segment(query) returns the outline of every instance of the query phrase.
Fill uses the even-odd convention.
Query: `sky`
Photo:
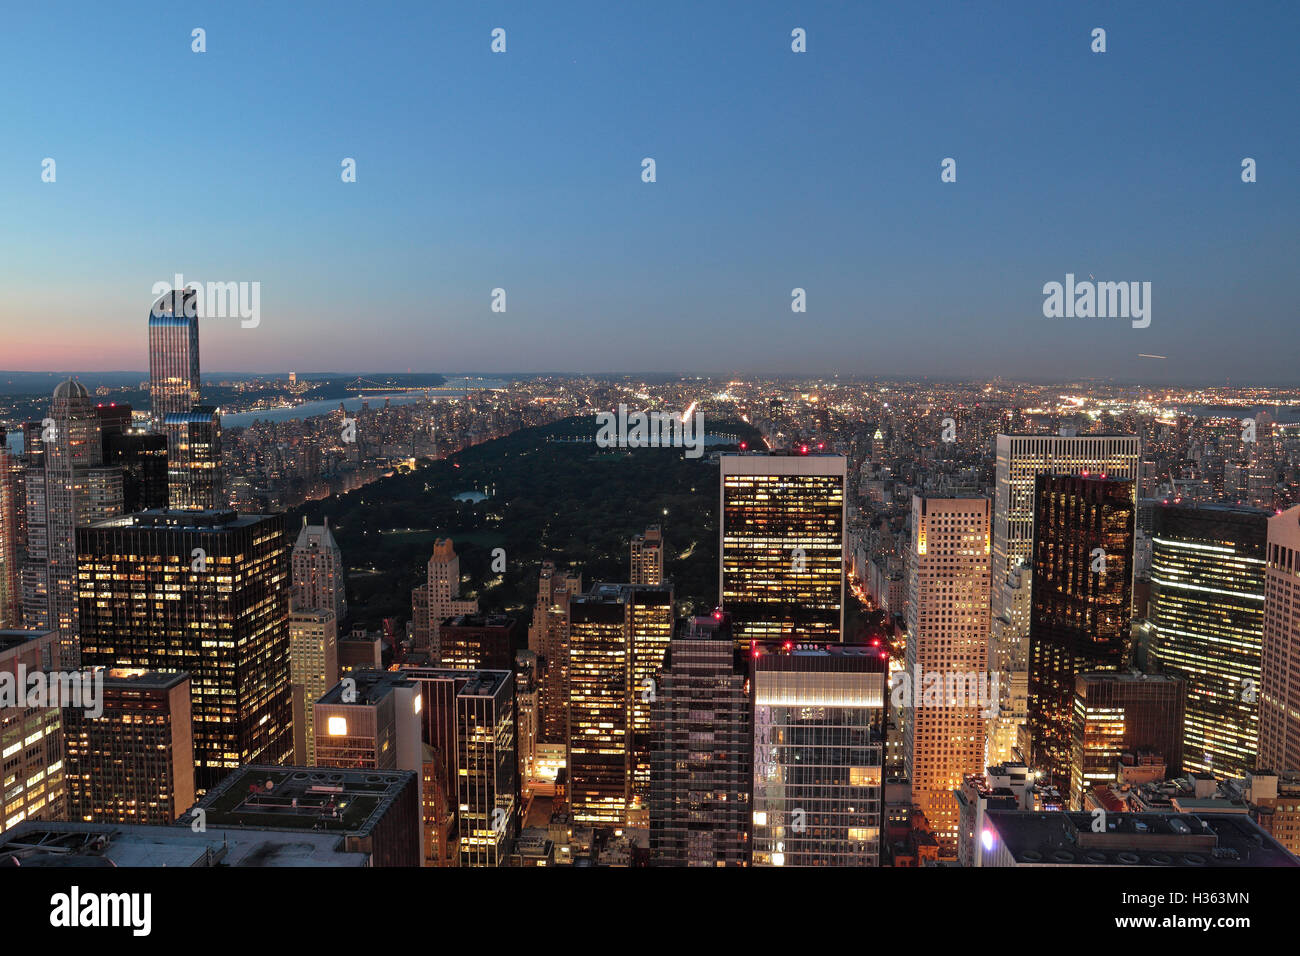
[[[156,282],[259,282],[259,323],[212,317],[201,323],[202,364],[206,371],[557,371],[1115,379],[1167,383],[1295,384],[1300,318],[1295,286],[1300,247],[1299,5],[1288,3],[860,3],[697,2],[423,3],[173,3],[9,5],[0,46],[0,370],[147,369],[146,320]],[[1044,317],[1044,285],[1064,278],[1151,282],[1151,320]],[[1256,160],[1257,182],[1242,183],[1242,158]],[[206,30],[206,53],[192,52],[192,29]],[[943,159],[956,159],[956,182],[941,182]],[[804,288],[807,312],[792,312],[792,289]],[[806,30],[806,53],[791,51],[793,29]],[[505,29],[506,52],[491,52],[493,29]],[[341,181],[343,159],[356,160],[356,182]],[[1096,27],[1106,29],[1106,52],[1091,52]],[[641,181],[645,157],[654,158],[656,182]],[[55,182],[42,182],[43,159],[55,159]],[[505,312],[492,311],[493,289],[505,289]]]

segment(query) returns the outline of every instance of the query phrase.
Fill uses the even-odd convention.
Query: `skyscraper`
[[[1254,769],[1258,732],[1257,689],[1260,677],[1265,591],[1265,554],[1269,514],[1261,510],[1215,505],[1158,505],[1154,511],[1149,619],[1153,632],[1148,654],[1151,667],[1182,679],[1186,696],[1185,733],[1182,764],[1185,770],[1237,777]]]
[[[1150,675],[1129,671],[1079,674],[1076,678],[1072,738],[1072,759],[1070,805],[1075,809],[1085,809],[1084,796],[1091,788],[1116,783],[1122,755],[1144,752],[1160,759],[1165,769],[1164,780],[1180,776],[1183,771],[1183,724],[1187,687],[1180,678],[1164,675]]]
[[[985,498],[926,498],[915,496],[912,503],[906,670],[900,677],[916,687],[927,687],[927,673],[942,683],[937,702],[915,692],[904,714],[904,760],[915,803],[925,813],[942,848],[955,856],[958,830],[958,806],[952,795],[966,776],[984,771],[986,724],[999,698],[989,699],[996,685],[988,678],[990,505]]]
[[[650,525],[643,535],[632,536],[630,547],[630,583],[636,585],[656,585],[662,583],[664,558],[663,551],[664,544],[661,527],[657,525]]]
[[[846,458],[835,455],[754,455],[721,455],[720,524],[720,591],[722,608],[731,614],[735,639],[743,649],[753,640],[835,641],[842,640],[844,596],[844,549]]]
[[[621,826],[627,824],[632,795],[633,741],[631,719],[632,674],[629,625],[631,588],[600,584],[588,594],[573,596],[569,602],[569,632],[568,769],[570,785],[570,804],[575,823],[598,826]]]
[[[581,574],[565,574],[557,572],[552,562],[543,562],[539,578],[538,594],[529,631],[529,647],[537,656],[539,664],[538,690],[539,696],[539,717],[538,742],[548,744],[567,744],[568,736],[569,662],[569,605],[572,597],[582,592]]]
[[[297,610],[310,610],[331,609],[340,627],[347,618],[346,588],[346,573],[341,552],[330,529],[327,517],[321,525],[309,525],[304,515],[302,528],[297,537],[291,555],[292,577],[291,608]]]
[[[290,675],[293,697],[294,761],[299,766],[316,766],[315,748],[314,703],[339,681],[337,620],[331,608],[316,610],[295,610],[290,613],[289,622],[290,646]]]
[[[422,698],[422,738],[431,750],[425,772],[426,785],[445,786],[449,792],[443,797],[426,793],[426,833],[448,830],[447,825],[430,817],[429,810],[440,805],[453,811],[449,842],[459,866],[503,866],[519,831],[521,811],[518,766],[517,724],[514,680],[511,671],[465,670],[404,665],[397,674],[420,685]],[[439,840],[426,838],[430,853],[436,853]]]
[[[887,660],[875,647],[835,644],[773,644],[755,644],[751,649],[751,690],[754,708],[753,815],[753,866],[879,866],[882,819],[884,716]]]
[[[1268,518],[1261,674],[1259,693],[1259,731],[1257,767],[1283,773],[1300,767],[1300,689],[1294,676],[1300,668],[1300,650],[1296,645],[1296,636],[1300,631],[1300,505]]]
[[[21,597],[18,557],[18,508],[15,458],[7,450],[5,429],[0,426],[0,628],[16,627],[20,622],[19,612]]]
[[[630,648],[630,719],[632,734],[632,790],[628,816],[629,825],[648,826],[648,803],[650,790],[652,721],[651,712],[657,689],[656,682],[673,634],[675,618],[672,585],[661,583],[652,585],[631,585],[628,623]]]
[[[413,604],[424,604],[427,617],[428,643],[434,659],[440,659],[439,632],[441,622],[452,615],[477,614],[480,609],[476,600],[460,599],[460,563],[451,538],[440,538],[435,541],[433,553],[427,564],[427,578],[423,588],[423,594],[413,594]]]
[[[188,413],[200,400],[199,336],[197,312],[198,304],[195,289],[171,290],[155,302],[150,312],[148,327],[150,371],[151,417],[155,428],[163,432],[166,415]]]
[[[286,763],[293,751],[288,598],[290,585],[289,556],[281,517],[215,512],[152,511],[100,522],[78,531],[79,597],[83,655],[85,664],[191,673],[196,789],[202,794],[236,766],[252,763]]]
[[[1117,671],[1127,666],[1129,656],[1135,521],[1134,482],[1120,479],[1040,475],[1035,482],[1032,606],[1030,630],[1029,724],[1034,766],[1049,775],[1048,782],[1067,795],[1070,791],[1075,678],[1079,673]]]
[[[109,669],[103,678],[102,714],[90,714],[83,708],[64,708],[68,818],[73,821],[169,825],[193,805],[195,799],[190,676],[185,673]]]
[[[1135,435],[1017,435],[999,434],[996,439],[995,485],[992,555],[993,618],[1004,615],[1002,583],[1019,563],[1028,561],[1032,552],[1035,478],[1039,475],[1105,475],[1113,478],[1136,480],[1141,454],[1141,439]]]
[[[8,830],[26,820],[62,820],[66,814],[66,787],[62,712],[59,706],[5,706],[0,702],[0,802],[0,831]],[[37,671],[46,671],[58,666],[59,648],[55,631],[0,630],[0,679],[18,689],[20,675],[24,676],[22,692],[27,692],[25,676]]]
[[[58,632],[62,667],[75,668],[80,664],[75,589],[77,566],[75,528],[121,513],[121,469],[103,469],[100,419],[83,384],[69,378],[55,389],[49,416],[42,426],[43,474],[28,476],[28,498],[30,585],[24,589],[24,613],[28,626],[52,628]]]
[[[660,866],[748,866],[750,853],[753,746],[752,714],[748,692],[748,661],[734,646],[729,620],[721,611],[691,620],[687,628],[672,639],[650,704],[652,734],[649,815],[651,863]]]
[[[169,507],[174,510],[220,510],[227,507],[222,476],[222,435],[219,411],[215,406],[196,405],[186,412],[167,413],[163,421],[163,429],[168,441]]]

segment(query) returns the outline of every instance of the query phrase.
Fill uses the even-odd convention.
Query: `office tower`
[[[582,575],[558,573],[550,561],[543,563],[540,574],[538,594],[529,631],[529,648],[537,655],[539,663],[539,704],[540,714],[539,743],[567,745],[568,735],[569,660],[569,604],[572,597],[582,592]]]
[[[1032,743],[1033,763],[1064,796],[1070,793],[1074,691],[1076,675],[1090,671],[1113,672],[1127,667],[1129,657],[1135,500],[1133,481],[1108,478],[1039,475],[1035,487],[1032,605],[1030,630],[1029,733]]]
[[[1033,811],[990,809],[984,816],[984,826],[974,848],[979,860],[972,865],[984,867],[1195,867],[1198,873],[1247,867],[1300,867],[1298,861],[1243,812],[1147,813],[1108,813],[1102,830],[1095,829],[1098,818],[1089,812]]]
[[[24,594],[24,610],[28,626],[48,627],[59,632],[61,666],[71,669],[79,666],[78,628],[75,593],[77,566],[75,528],[94,520],[121,513],[120,477],[116,486],[118,500],[114,501],[113,469],[103,469],[99,417],[84,386],[70,378],[55,389],[49,416],[42,428],[43,476],[31,474],[28,481],[29,556],[32,566],[32,588]]]
[[[381,637],[360,632],[338,638],[338,663],[340,676],[356,670],[383,668],[383,642]]]
[[[290,676],[293,698],[294,762],[302,766],[316,766],[315,743],[314,704],[339,680],[339,657],[337,622],[331,607],[317,610],[294,610],[289,617],[290,653]]]
[[[925,498],[915,495],[912,502],[906,670],[898,679],[912,684],[909,705],[903,708],[905,772],[911,782],[914,802],[925,813],[945,856],[955,856],[958,826],[958,807],[952,796],[967,775],[981,772],[985,765],[986,725],[1000,701],[988,669],[989,605],[990,598],[989,545],[990,502],[983,498]]]
[[[574,823],[595,826],[625,826],[632,795],[633,743],[631,720],[632,673],[629,624],[631,588],[614,585],[598,585],[588,594],[572,596],[569,602],[569,629],[568,772],[570,784],[570,802]]]
[[[651,864],[659,866],[748,866],[750,847],[753,747],[752,717],[747,689],[748,661],[735,649],[729,620],[721,611],[692,619],[683,633],[673,638],[657,679],[657,691],[650,704],[652,733],[650,787],[648,806]]]
[[[60,707],[46,705],[24,706],[4,706],[5,701],[0,699],[0,831],[7,831],[25,820],[60,820],[66,814],[66,789],[63,733]],[[0,687],[8,691],[3,695],[15,703],[37,703],[26,697],[19,701],[18,695],[29,690],[28,676],[34,672],[58,668],[59,646],[56,631],[0,630]]]
[[[18,508],[15,458],[9,452],[5,443],[5,430],[0,426],[0,628],[13,627],[21,623],[20,616],[21,590],[18,557]]]
[[[167,450],[167,440],[165,435],[133,429],[121,433],[104,435],[105,464],[121,468],[123,475],[123,514],[168,507],[169,500]]]
[[[836,641],[842,639],[843,611],[846,458],[834,455],[754,455],[721,455],[720,588],[721,604],[732,616],[735,638],[742,649],[752,640]]]
[[[320,767],[408,770],[421,774],[423,768],[422,729],[420,717],[423,701],[420,686],[397,671],[354,671],[313,702],[316,765]]]
[[[221,415],[215,406],[195,405],[189,411],[169,413],[164,417],[163,429],[168,441],[169,506],[172,510],[221,510],[228,507],[222,479]]]
[[[512,670],[516,644],[522,641],[522,626],[517,619],[503,615],[460,614],[446,618],[439,624],[440,666],[470,670]]]
[[[268,830],[272,841],[285,832],[295,832],[309,845],[317,831],[324,831],[347,852],[363,854],[369,866],[420,866],[420,789],[418,775],[406,770],[389,771],[373,769],[316,768],[256,764],[239,766],[204,795],[195,808],[180,819],[179,825],[191,830],[200,810],[206,831]]]
[[[427,565],[427,580],[422,594],[413,594],[413,608],[417,603],[427,607],[428,644],[435,660],[440,654],[438,639],[440,623],[448,617],[464,614],[478,614],[479,608],[477,600],[463,600],[459,598],[460,578],[459,559],[455,552],[453,541],[447,537],[435,540],[434,552]]]
[[[1259,691],[1259,731],[1257,767],[1284,773],[1300,768],[1300,688],[1292,675],[1300,670],[1295,635],[1300,632],[1300,505],[1268,518],[1261,672]]]
[[[330,609],[340,627],[347,620],[346,573],[341,552],[329,527],[328,518],[320,525],[309,525],[304,515],[302,528],[294,544],[291,557],[292,577],[291,608],[297,610],[311,610]]]
[[[455,815],[449,827],[425,809],[426,847],[431,865],[440,865],[438,831],[450,832],[450,848],[442,850],[460,866],[499,866],[505,863],[519,831],[522,810],[519,782],[515,681],[510,671],[472,671],[404,665],[396,673],[421,687],[423,720],[422,739],[432,752],[426,761],[426,783],[444,782],[448,792],[440,802]],[[426,808],[434,807],[433,794],[426,793]]]
[[[200,400],[199,340],[197,311],[198,306],[196,289],[172,290],[157,300],[151,309],[148,326],[150,365],[151,418],[155,429],[165,432],[166,415],[188,413]]]
[[[887,659],[883,653],[871,647],[833,643],[783,645],[756,644],[750,650],[754,740],[752,861],[754,866],[879,866],[882,818],[882,779]]]
[[[976,843],[984,828],[984,819],[988,811],[996,809],[1014,810],[1022,809],[1021,800],[1011,788],[991,785],[984,774],[972,774],[965,779],[960,789],[953,793],[959,808],[959,834],[957,844],[957,863],[963,867],[977,867],[983,864],[981,858],[976,851]]]
[[[80,614],[85,664],[191,673],[196,790],[205,793],[232,769],[248,763],[287,763],[293,749],[288,620],[289,562],[282,517],[215,512],[150,511],[101,522],[78,531]]]
[[[1005,614],[1001,585],[1010,571],[1022,562],[1028,562],[1032,551],[1035,479],[1039,475],[1100,475],[1121,479],[1137,479],[1142,443],[1137,435],[1017,435],[999,434],[996,439],[995,485],[992,554],[993,618]]]
[[[1182,679],[1166,675],[1150,675],[1131,671],[1119,673],[1087,673],[1076,676],[1072,735],[1071,806],[1075,809],[1084,809],[1084,796],[1094,787],[1119,782],[1119,767],[1125,754],[1157,756],[1165,768],[1165,779],[1181,776],[1184,765],[1183,728],[1187,687]]]
[[[1269,513],[1260,510],[1216,505],[1160,505],[1154,510],[1151,589],[1148,613],[1152,634],[1147,658],[1152,668],[1185,681],[1186,705],[1183,767],[1188,770],[1237,777],[1254,768],[1258,731],[1258,704],[1265,593],[1265,554]]]
[[[92,715],[83,708],[67,707],[63,712],[66,755],[65,771],[69,820],[100,823],[170,824],[193,805],[195,799],[190,677],[187,673],[110,669],[103,672],[102,713]]]
[[[999,764],[1012,759],[1021,731],[1028,718],[1029,632],[1032,575],[1028,564],[1021,564],[1011,570],[1003,583],[1002,615],[991,619],[989,647],[990,655],[990,670],[998,675],[1001,699],[998,714],[989,721],[987,762]],[[997,582],[991,580],[991,586],[997,588]]]
[[[657,525],[650,525],[643,535],[634,535],[631,540],[630,551],[631,585],[657,585],[663,582],[664,544],[661,527]]]
[[[1278,468],[1277,443],[1274,433],[1274,423],[1271,415],[1261,411],[1254,419],[1254,442],[1245,443],[1248,465],[1246,491],[1248,503],[1260,509],[1272,509],[1274,505]]]
[[[657,679],[674,632],[674,605],[672,584],[662,583],[654,585],[631,585],[629,606],[630,674],[630,696],[632,739],[632,790],[628,816],[629,825],[643,827],[648,826],[648,804],[650,788],[652,730],[651,709],[657,690]]]

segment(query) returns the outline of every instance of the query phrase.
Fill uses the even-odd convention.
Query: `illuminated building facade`
[[[287,763],[293,751],[290,645],[288,626],[289,556],[281,517],[215,512],[150,511],[101,522],[77,531],[79,604],[84,663],[103,667],[188,672],[191,676],[196,789],[201,793],[218,783],[228,771],[248,763]]]
[[[16,459],[7,450],[5,429],[0,426],[0,628],[13,627],[20,623],[20,573],[18,561],[18,515]]]
[[[1114,672],[1126,668],[1129,659],[1135,516],[1134,482],[1108,478],[1040,475],[1036,480],[1035,497],[1028,724],[1033,763],[1064,796],[1070,793],[1075,677],[1090,671]]]
[[[1300,668],[1300,651],[1295,638],[1300,631],[1300,505],[1268,518],[1261,676],[1259,692],[1259,717],[1258,766],[1286,774],[1300,768],[1300,686],[1294,676]]]
[[[175,510],[217,510],[227,507],[222,477],[221,424],[219,410],[215,406],[195,405],[191,410],[165,415],[163,426],[168,442],[169,507]]]
[[[66,792],[64,746],[61,710],[58,706],[0,707],[0,831],[8,830],[26,820],[62,820],[66,813]],[[59,649],[56,631],[0,630],[0,678],[17,684],[19,674],[50,670],[58,667]]]
[[[469,670],[510,670],[513,663],[516,643],[521,639],[522,634],[518,619],[502,615],[474,615],[462,614],[446,618],[439,624],[439,658],[441,666]]]
[[[745,649],[751,640],[842,641],[843,622],[846,458],[834,455],[744,455],[721,455],[720,528],[720,591],[722,608],[731,614],[737,645]]]
[[[539,744],[567,744],[568,736],[569,662],[569,604],[572,598],[583,591],[581,575],[559,573],[550,561],[543,563],[532,623],[529,629],[528,645],[538,658]]]
[[[995,484],[993,508],[992,573],[993,598],[992,615],[995,619],[1006,614],[1002,584],[1013,569],[1022,562],[1029,563],[1033,547],[1036,477],[1040,475],[1099,475],[1112,478],[1133,480],[1137,478],[1141,455],[1141,441],[1137,435],[1017,435],[999,434],[996,439]]]
[[[1153,632],[1148,656],[1152,668],[1183,679],[1187,696],[1182,766],[1189,772],[1210,772],[1218,776],[1240,776],[1254,768],[1258,733],[1258,685],[1260,681],[1265,592],[1265,559],[1268,513],[1260,510],[1216,505],[1158,505],[1154,508],[1150,599],[1148,616]]]
[[[673,639],[658,678],[657,692],[650,704],[652,733],[649,810],[651,864],[658,866],[748,866],[750,853],[753,740],[747,659],[735,649],[729,621],[721,611],[712,615],[692,619],[684,633]]]
[[[664,543],[661,527],[656,524],[648,527],[643,535],[632,536],[630,547],[630,583],[637,585],[657,585],[663,582]]]
[[[514,675],[509,671],[467,670],[405,665],[394,673],[419,685],[422,700],[421,737],[426,746],[424,777],[427,785],[445,786],[446,794],[425,792],[426,851],[431,865],[504,866],[519,832],[522,813]]]
[[[328,518],[320,525],[308,525],[305,515],[302,527],[294,544],[291,556],[292,583],[291,608],[295,610],[309,610],[330,609],[341,627],[347,616],[346,589],[346,571],[340,549],[329,526]]]
[[[989,565],[990,502],[984,498],[926,498],[915,496],[912,501],[906,669],[899,678],[924,688],[927,674],[935,675],[946,689],[935,702],[913,692],[909,705],[903,708],[905,772],[912,784],[913,802],[922,809],[945,855],[956,856],[959,808],[952,795],[968,775],[982,772],[985,765],[986,724],[1000,700],[992,695],[997,688],[988,677],[990,576]]]
[[[423,761],[420,717],[424,704],[420,686],[398,671],[357,670],[333,686],[313,704],[316,766],[327,767],[422,771]]]
[[[879,866],[881,844],[885,697],[887,692],[886,659],[878,649],[853,644],[757,644],[750,650],[754,724],[752,861],[754,866]]]
[[[631,589],[614,584],[594,587],[591,593],[572,597],[569,603],[569,636],[568,765],[571,809],[575,823],[598,826],[625,826],[632,797],[632,766],[633,762],[631,645],[629,624]]]
[[[103,823],[170,824],[191,807],[195,799],[190,679],[189,674],[117,669],[104,672],[102,713],[93,716],[83,708],[64,708],[68,818],[74,821]]]
[[[294,762],[302,766],[316,766],[314,704],[339,680],[337,621],[331,608],[317,610],[296,610],[291,612],[289,622],[290,646],[290,676],[293,694]]]
[[[1072,735],[1071,804],[1072,809],[1084,809],[1084,796],[1091,788],[1116,783],[1119,779],[1118,768],[1124,755],[1142,752],[1158,756],[1165,767],[1165,778],[1181,777],[1184,764],[1183,730],[1187,685],[1179,678],[1167,675],[1149,675],[1130,671],[1121,673],[1087,673],[1076,676]]]
[[[632,791],[628,817],[629,825],[648,826],[648,806],[651,770],[651,743],[654,726],[651,715],[660,670],[672,638],[675,622],[672,584],[661,584],[631,587],[631,599],[628,607],[630,640],[632,759]]]

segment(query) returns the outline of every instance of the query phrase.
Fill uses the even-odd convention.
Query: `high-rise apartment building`
[[[110,669],[103,674],[102,706],[98,714],[76,707],[64,707],[64,733],[66,744],[65,778],[68,796],[68,817],[71,821],[168,825],[191,807],[195,799],[190,677],[187,673]]]
[[[956,856],[959,809],[953,795],[967,775],[981,773],[985,765],[986,724],[1000,702],[995,682],[989,678],[990,504],[986,498],[927,498],[915,496],[912,501],[906,669],[898,678],[911,684],[910,705],[903,708],[905,769],[912,786],[913,802],[923,810],[945,854]],[[916,693],[915,689],[931,687],[937,679],[940,693]]]
[[[652,735],[650,785],[648,805],[651,864],[661,866],[746,866],[750,860],[750,833],[752,828],[753,748],[752,714],[748,692],[748,659],[735,648],[729,620],[722,611],[692,619],[682,633],[673,638],[657,679],[657,690],[650,703]]]
[[[750,649],[754,723],[752,862],[756,866],[878,866],[880,860],[887,659],[877,648],[835,643],[793,644],[756,644]]]
[[[647,528],[644,534],[632,536],[630,547],[630,583],[636,585],[657,585],[663,582],[664,544],[661,526],[653,525]]]
[[[446,618],[439,624],[439,662],[441,666],[469,670],[509,670],[513,667],[516,643],[522,639],[522,627],[518,619],[504,615],[461,614]]]
[[[1032,765],[1046,774],[1045,780],[1066,796],[1070,791],[1075,678],[1083,672],[1115,672],[1126,668],[1129,660],[1136,502],[1133,481],[1109,478],[1039,475],[1035,487],[1032,604],[1030,632],[1029,733],[1032,743]]]
[[[1258,687],[1260,680],[1265,593],[1265,556],[1269,513],[1250,507],[1157,504],[1153,516],[1151,587],[1148,615],[1152,633],[1148,655],[1150,667],[1183,680],[1186,704],[1182,765],[1186,770],[1238,777],[1254,769],[1258,734]]]
[[[528,646],[537,656],[539,669],[538,675],[539,719],[538,742],[545,744],[567,744],[568,736],[569,665],[569,605],[572,598],[583,591],[581,575],[560,573],[548,560],[542,566],[532,622],[529,629]]]
[[[21,596],[18,539],[18,517],[16,457],[10,454],[6,444],[6,434],[4,428],[0,426],[0,628],[16,627],[20,622]]]
[[[735,639],[743,649],[753,640],[841,641],[843,637],[846,458],[835,455],[742,454],[721,456],[720,523],[720,591],[722,608],[731,614]]]
[[[165,416],[189,412],[200,400],[199,336],[197,312],[197,293],[192,289],[170,291],[157,300],[151,309],[148,326],[150,373],[151,416],[155,430],[164,431]]]
[[[1261,672],[1259,691],[1259,730],[1257,768],[1284,773],[1300,768],[1300,677],[1300,650],[1295,637],[1300,631],[1300,505],[1268,518]]]
[[[340,627],[347,619],[346,589],[346,571],[340,549],[329,526],[328,518],[320,525],[309,525],[304,515],[302,528],[294,544],[291,557],[292,577],[291,608],[295,610],[309,610],[330,609]]]
[[[439,635],[441,622],[450,616],[478,614],[479,608],[477,600],[460,599],[460,565],[451,538],[440,538],[435,541],[434,551],[427,565],[427,577],[425,582],[412,593],[413,615],[416,621],[416,645],[427,644],[435,661],[440,656]],[[419,633],[424,628],[425,634]]]
[[[1183,730],[1187,685],[1179,678],[1166,675],[1150,675],[1129,671],[1117,673],[1087,673],[1076,676],[1072,738],[1071,808],[1084,809],[1084,796],[1091,788],[1118,782],[1121,759],[1125,754],[1158,757],[1165,767],[1165,778],[1170,779],[1181,775],[1184,763]]]
[[[337,621],[331,608],[315,610],[295,610],[290,613],[289,622],[290,648],[290,675],[293,697],[294,761],[299,766],[316,766],[315,743],[314,704],[339,680],[339,667]]]
[[[290,586],[289,553],[284,537],[283,517],[214,512],[149,511],[106,521],[78,530],[79,596],[83,659],[87,665],[191,673],[196,789],[204,793],[233,768],[250,763],[286,763],[293,751],[288,597]]]

